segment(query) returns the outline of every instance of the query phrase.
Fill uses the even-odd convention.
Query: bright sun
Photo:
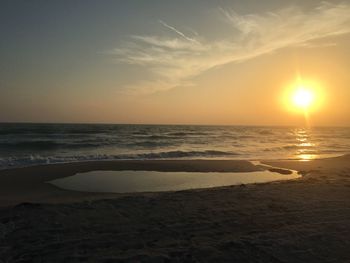
[[[315,95],[314,94],[311,90],[302,86],[301,86],[297,88],[293,95],[292,100],[295,106],[299,108],[308,109],[312,104],[314,100]]]
[[[320,110],[324,106],[325,96],[326,96],[324,88],[320,81],[318,81],[307,79],[302,79],[299,76],[295,81],[286,86],[283,92],[282,99],[281,101],[283,105],[288,111],[296,113],[310,114]]]

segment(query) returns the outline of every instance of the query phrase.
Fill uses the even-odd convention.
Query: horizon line
[[[269,127],[302,128],[307,128],[303,125],[286,125],[280,124],[282,125],[274,124],[204,124],[174,123],[164,124],[156,123],[115,123],[109,122],[111,123],[105,122],[43,122],[21,121],[0,121],[0,124],[44,124],[53,125],[57,124],[62,125],[75,125],[73,124],[80,125],[118,125],[151,126],[202,126],[225,127],[234,127],[232,126],[241,127]],[[350,126],[328,125],[315,125],[310,128],[350,128]]]

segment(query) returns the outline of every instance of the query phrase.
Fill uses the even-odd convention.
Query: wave
[[[170,151],[154,153],[150,153],[140,154],[137,156],[142,157],[149,159],[166,158],[174,158],[195,157],[217,157],[232,156],[239,155],[239,154],[234,152],[230,152],[211,150],[207,150],[205,151]]]
[[[209,133],[203,132],[193,132],[190,131],[186,132],[171,132],[166,135],[178,137],[189,136],[205,136],[209,135]]]
[[[172,140],[166,137],[155,136],[153,137],[148,137],[141,140],[132,140],[134,139],[126,140],[114,138],[106,139],[97,138],[99,139],[84,139],[86,138],[72,139],[64,138],[63,140],[56,138],[52,140],[47,139],[35,140],[16,140],[0,141],[0,151],[18,151],[22,150],[29,151],[44,151],[48,150],[71,149],[80,149],[93,148],[98,149],[102,147],[107,147],[112,146],[125,148],[132,148],[153,149],[157,147],[175,146],[179,145],[179,140]]]
[[[152,149],[159,147],[174,146],[176,146],[176,143],[174,142],[167,141],[161,140],[163,141],[157,140],[155,141],[146,141],[136,142],[128,144],[129,147],[138,148],[138,147]]]
[[[275,133],[270,130],[262,130],[258,131],[258,134],[265,135],[275,135],[273,134]]]
[[[52,150],[65,148],[69,149],[94,147],[104,145],[100,143],[70,143],[58,142],[50,140],[41,140],[39,141],[28,141],[6,142],[1,142],[0,144],[0,148],[3,150],[31,150],[35,151],[40,150]]]
[[[41,150],[52,149],[57,148],[60,146],[64,145],[65,144],[55,142],[50,140],[46,141],[45,140],[42,140],[38,141],[27,141],[7,142],[2,142],[0,143],[0,147],[3,149],[14,149],[18,150],[21,149],[26,150],[24,149]]]
[[[163,140],[176,139],[176,137],[175,136],[161,135],[154,135],[144,134],[146,135],[142,135],[132,136],[135,138],[139,139],[156,140]]]
[[[62,124],[0,124],[0,168],[60,162],[130,159],[160,159],[171,158],[204,159],[224,158],[233,159],[239,154],[239,159],[258,158],[288,158],[297,154],[315,152],[319,154],[332,151],[341,153],[350,151],[350,128],[315,129],[302,132],[300,129],[290,128],[258,127],[230,126],[186,126],[146,125]],[[306,140],[302,145],[298,140],[299,134]]]
[[[71,124],[6,124],[0,123],[0,135],[19,135],[24,134],[43,135],[60,133],[61,134],[93,134],[93,135],[101,133],[108,133],[116,131],[119,131],[120,127],[116,127],[108,125]]]
[[[14,157],[0,158],[0,170],[5,169],[17,167],[23,167],[27,166],[71,162],[88,161],[116,160],[139,160],[166,159],[189,158],[194,157],[198,158],[213,157],[226,157],[239,155],[238,153],[210,150],[204,151],[175,151],[155,152],[136,154],[128,154],[112,155],[102,154],[62,156],[53,156],[31,155],[24,156],[18,157]]]

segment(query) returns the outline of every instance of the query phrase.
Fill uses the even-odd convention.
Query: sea
[[[0,123],[0,169],[5,169],[43,164],[86,161],[107,160],[193,159],[237,159],[250,160],[273,159],[294,159],[307,161],[313,159],[337,156],[350,153],[350,127],[316,127],[312,128],[294,127],[233,126],[164,125],[131,125],[109,124],[43,124],[21,123]]]

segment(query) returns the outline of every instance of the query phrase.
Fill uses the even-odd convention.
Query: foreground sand
[[[258,168],[245,161],[194,161],[100,162],[42,166],[4,171],[0,171],[0,262],[135,262],[299,262],[350,262],[350,156],[306,162],[288,161],[264,162],[269,164],[301,171],[304,176],[299,180],[176,192],[121,195],[82,193],[61,190],[44,182],[64,176],[71,175],[79,171],[121,169],[173,171],[252,171]]]

